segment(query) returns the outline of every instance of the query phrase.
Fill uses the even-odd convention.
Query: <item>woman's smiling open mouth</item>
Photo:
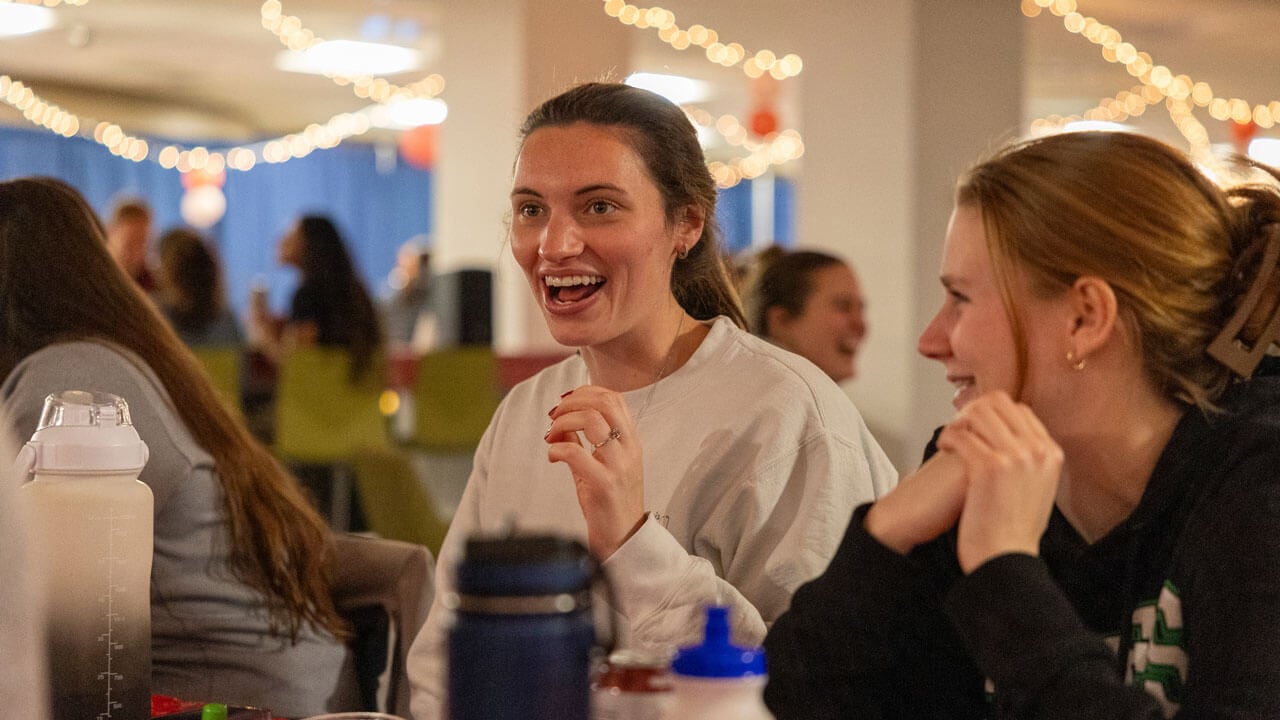
[[[548,275],[543,277],[549,299],[553,302],[561,304],[569,304],[583,300],[592,295],[606,282],[604,277],[596,275],[586,275],[552,276]]]

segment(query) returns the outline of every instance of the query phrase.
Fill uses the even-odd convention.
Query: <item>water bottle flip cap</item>
[[[762,675],[766,673],[765,656],[762,648],[752,648],[733,645],[729,639],[727,607],[711,606],[706,609],[706,624],[703,644],[680,648],[672,664],[672,669],[677,675],[710,678],[736,678]]]
[[[19,462],[27,472],[71,474],[116,473],[137,473],[147,463],[148,451],[132,424],[127,403],[123,398],[105,393],[71,390],[52,394],[46,397],[39,426],[19,455]]]

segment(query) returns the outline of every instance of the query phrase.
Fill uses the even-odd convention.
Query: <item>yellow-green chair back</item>
[[[287,460],[301,463],[330,464],[347,461],[354,452],[364,447],[388,447],[387,423],[379,408],[379,399],[384,388],[380,362],[358,384],[350,381],[350,363],[346,351],[340,348],[311,347],[297,349],[289,354],[281,364],[277,388],[275,422],[275,446],[278,454]]]
[[[422,356],[418,361],[413,398],[415,417],[413,444],[428,451],[455,452],[474,450],[490,421],[501,397],[497,373],[497,362],[492,348],[487,346],[462,346],[432,351]]]
[[[364,517],[369,529],[381,537],[424,545],[437,556],[448,528],[447,521],[440,516],[431,497],[415,472],[409,456],[403,451],[393,450],[365,449],[355,453],[350,460],[355,474],[357,492]]]
[[[192,349],[195,356],[213,381],[214,389],[234,414],[242,415],[240,392],[241,370],[243,362],[243,349],[238,346],[207,346]]]

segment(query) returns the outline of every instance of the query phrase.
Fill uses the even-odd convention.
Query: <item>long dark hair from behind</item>
[[[0,377],[7,377],[23,359],[47,346],[69,341],[92,341],[122,348],[138,356],[155,374],[171,398],[184,398],[172,407],[199,445],[214,458],[223,492],[224,513],[230,540],[230,563],[238,579],[263,594],[274,628],[295,639],[305,623],[341,636],[347,627],[332,605],[331,594],[332,535],[295,480],[226,408],[197,360],[155,307],[107,253],[101,220],[75,189],[56,179],[30,178],[0,182]],[[50,268],[74,268],[74,272],[50,272]]]
[[[336,226],[329,218],[318,215],[305,215],[298,222],[298,231],[302,240],[300,269],[304,280],[317,283],[338,296],[336,308],[345,315],[340,318],[342,327],[349,333],[348,351],[352,361],[352,379],[357,380],[373,369],[376,357],[384,344],[384,334],[379,317],[370,295],[356,270],[347,248]]]
[[[772,307],[782,307],[792,318],[801,315],[814,286],[813,277],[816,272],[825,268],[845,264],[842,260],[829,254],[816,251],[803,250],[783,253],[771,261],[763,268],[750,292],[749,304],[753,323],[752,332],[769,339],[768,312]]]
[[[697,207],[705,218],[702,236],[685,257],[677,260],[672,273],[671,289],[682,309],[701,321],[723,314],[744,329],[748,324],[721,250],[715,216],[717,189],[708,169],[694,127],[679,107],[655,93],[618,83],[585,83],[577,86],[545,102],[530,113],[519,131],[522,140],[541,127],[562,127],[577,123],[619,128],[633,150],[642,160],[650,177],[661,193],[668,224],[672,226],[689,206]]]
[[[161,277],[161,294],[176,327],[180,330],[197,333],[204,330],[224,311],[226,302],[223,277],[217,256],[204,238],[196,231],[186,228],[174,228],[161,235],[159,247]]]

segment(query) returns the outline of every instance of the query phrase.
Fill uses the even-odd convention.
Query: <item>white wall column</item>
[[[442,53],[440,72],[447,82],[443,98],[449,103],[449,116],[440,130],[438,159],[434,178],[437,214],[435,219],[433,269],[439,273],[468,268],[491,269],[504,249],[505,229],[503,218],[508,205],[506,197],[510,179],[511,159],[515,150],[515,129],[523,115],[524,9],[522,2],[439,3],[441,34],[447,44]]]
[[[797,185],[798,244],[833,250],[857,264],[868,303],[869,336],[859,356],[859,377],[847,388],[900,472],[914,468],[932,428],[949,418],[951,393],[938,364],[918,357],[915,341],[941,300],[937,277],[955,177],[983,153],[1017,131],[1021,115],[1023,19],[1016,4],[1001,0],[885,2],[881,0],[814,2],[811,10],[795,18],[808,26],[794,51],[804,58],[802,110],[806,152]]]

